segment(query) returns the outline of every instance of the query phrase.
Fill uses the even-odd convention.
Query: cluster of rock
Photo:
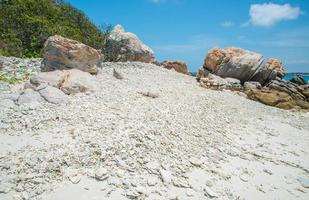
[[[267,63],[261,68],[261,66],[264,60],[262,55],[257,53],[239,48],[231,47],[226,49],[215,48],[210,51],[206,57],[203,65],[199,71],[197,79],[202,87],[220,89],[242,90],[250,99],[259,101],[265,104],[285,109],[292,109],[294,108],[309,109],[309,99],[308,95],[309,89],[308,85],[299,85],[289,81],[281,80],[287,74],[287,70],[283,66],[282,62],[276,59],[269,59]]]

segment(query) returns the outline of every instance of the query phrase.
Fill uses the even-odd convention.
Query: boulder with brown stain
[[[219,48],[215,48],[210,51],[205,59],[203,67],[206,72],[208,71],[224,78],[228,77],[235,78],[239,80],[243,83],[252,79],[253,76],[258,72],[259,68],[263,61],[263,56],[260,54],[243,49],[234,47],[231,47],[223,49]],[[204,75],[199,75],[202,76]]]
[[[82,71],[88,72],[92,74],[96,74],[98,70],[98,66],[101,60],[102,56],[99,51],[93,48],[75,40],[68,39],[58,35],[56,35],[48,38],[44,46],[43,52],[44,52],[43,56],[44,58],[42,64],[41,71],[45,72],[57,70],[63,70],[76,68]]]

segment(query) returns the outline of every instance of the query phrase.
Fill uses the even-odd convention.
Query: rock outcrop
[[[264,66],[252,79],[252,81],[256,81],[262,83],[260,84],[265,85],[268,83],[272,80],[276,80],[277,79],[279,80],[283,78],[287,73],[287,71],[280,60],[275,59],[271,58]]]
[[[259,101],[267,105],[273,106],[284,109],[309,109],[309,102],[300,99],[294,98],[292,96],[285,92],[280,91],[267,88],[262,88],[264,89],[255,89],[251,90],[246,93],[248,97],[249,98],[253,100]]]
[[[159,65],[167,69],[173,69],[178,72],[181,73],[189,75],[190,73],[188,71],[186,63],[181,61],[164,61],[159,64]]]
[[[106,55],[108,58],[109,54],[118,54],[115,59],[118,59],[115,61],[138,61],[143,62],[150,63],[154,61],[154,53],[152,49],[143,43],[142,42],[136,35],[130,32],[125,32],[124,29],[121,25],[117,25],[110,34],[108,41],[109,45],[106,50],[107,51]],[[110,49],[112,48],[116,49],[114,51],[114,52]],[[115,48],[118,47],[119,45],[119,49]]]
[[[98,70],[97,68],[102,58],[100,52],[95,49],[77,41],[73,40],[57,35],[48,38],[43,49],[44,53],[43,57],[44,57],[42,64],[41,70],[44,72],[58,70],[63,70],[76,68],[82,71],[88,72],[92,74],[96,74]]]
[[[257,53],[246,50],[240,48],[232,47],[223,49],[219,48],[215,48],[210,51],[207,56],[204,62],[203,69],[200,70],[200,73],[204,73],[208,71],[216,75],[220,76],[224,78],[229,77],[239,79],[243,83],[252,79],[253,76],[258,72],[259,68],[263,61],[263,56]],[[199,78],[205,76],[204,74],[199,74]]]
[[[245,92],[250,99],[259,101],[267,105],[273,106],[285,109],[309,109],[309,101],[308,97],[309,87],[303,86],[299,86],[289,81],[281,80],[272,80],[267,86],[262,88],[263,89],[253,88],[245,90]]]

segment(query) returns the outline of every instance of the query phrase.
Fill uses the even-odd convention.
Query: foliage
[[[0,73],[0,81],[5,82],[3,83],[11,84],[11,85],[19,83],[29,79],[32,76],[36,74],[36,72],[32,71],[30,71],[26,70],[26,67],[21,65],[20,67],[19,65],[17,69],[13,69],[6,71]]]
[[[127,58],[125,57],[127,50],[127,45],[129,42],[130,41],[126,39],[118,40],[111,39],[107,39],[105,43],[102,47],[102,52],[104,55],[104,60],[108,62],[112,62],[127,61]]]
[[[61,0],[0,0],[0,54],[7,56],[26,57],[37,57],[41,55],[41,51],[47,38],[52,35],[59,34],[59,35],[80,41],[88,45],[98,49],[105,43],[107,32],[95,26],[82,11],[75,8],[69,4]]]

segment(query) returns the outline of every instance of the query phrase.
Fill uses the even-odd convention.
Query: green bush
[[[0,0],[0,54],[7,56],[26,57],[36,57],[40,56],[45,42],[48,37],[56,34],[83,42],[84,43],[97,49],[100,49],[105,42],[107,33],[93,24],[83,12],[75,8],[69,4],[61,0]]]

